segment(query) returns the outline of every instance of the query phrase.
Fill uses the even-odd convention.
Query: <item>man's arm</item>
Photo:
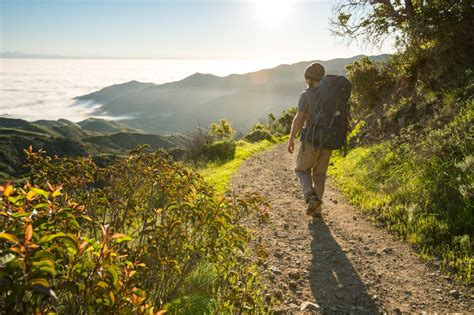
[[[288,142],[287,148],[289,153],[293,153],[294,149],[294,139],[296,135],[302,128],[304,124],[305,118],[306,113],[304,112],[298,111],[294,119],[293,120],[290,135]]]

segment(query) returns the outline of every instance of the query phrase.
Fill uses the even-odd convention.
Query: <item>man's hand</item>
[[[293,120],[291,128],[290,135],[288,142],[287,148],[289,153],[293,153],[294,149],[294,139],[296,135],[301,129],[303,127],[306,113],[304,112],[298,111],[294,119]]]
[[[292,154],[294,150],[294,140],[290,138],[288,141],[287,147],[288,151],[288,152]]]

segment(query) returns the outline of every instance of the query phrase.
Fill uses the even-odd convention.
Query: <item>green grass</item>
[[[181,297],[174,300],[165,307],[168,314],[184,314],[182,315],[206,314],[210,314],[210,308],[214,306],[216,302],[213,298],[213,293],[217,279],[217,274],[212,263],[201,263],[188,277],[186,280]]]
[[[231,176],[235,173],[243,162],[254,154],[261,152],[279,143],[286,141],[289,138],[286,136],[277,138],[273,141],[264,140],[256,143],[251,143],[243,141],[238,141],[236,149],[235,157],[234,159],[224,163],[214,162],[208,164],[197,171],[204,177],[204,179],[214,187],[218,193],[224,193],[228,188]]]
[[[341,192],[348,197],[351,202],[367,213],[374,219],[385,224],[387,228],[403,239],[416,246],[423,258],[430,260],[438,256],[442,261],[441,268],[456,273],[460,280],[470,283],[473,260],[471,244],[473,227],[471,198],[463,196],[459,191],[463,184],[459,183],[460,173],[454,166],[455,162],[442,159],[421,157],[408,146],[394,146],[387,142],[370,146],[354,148],[345,158],[335,153],[329,173],[334,179]]]
[[[432,126],[439,126],[423,133],[417,132],[410,128],[402,129],[399,135],[380,143],[353,148],[344,158],[336,152],[332,159],[333,165],[329,170],[341,192],[347,196],[351,202],[367,213],[374,219],[384,223],[387,227],[401,238],[415,245],[424,259],[440,258],[440,268],[453,273],[467,283],[471,283],[472,266],[474,262],[474,145],[472,121],[474,120],[474,101],[469,100],[456,102],[456,113],[448,123],[445,116],[434,116]],[[452,93],[447,93],[444,98],[444,102],[452,102]]]

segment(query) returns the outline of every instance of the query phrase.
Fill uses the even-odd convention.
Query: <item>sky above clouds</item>
[[[83,57],[216,59],[251,59],[324,60],[361,54],[379,54],[393,51],[389,42],[381,48],[359,47],[355,43],[349,46],[331,35],[329,22],[332,15],[332,3],[328,0],[299,1],[295,0],[213,0],[171,0],[167,1],[121,0],[0,0],[0,51],[13,51]]]

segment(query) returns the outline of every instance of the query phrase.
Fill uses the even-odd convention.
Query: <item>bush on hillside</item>
[[[209,265],[217,280],[206,291],[208,301],[212,299],[217,303],[210,306],[220,313],[242,307],[251,310],[261,310],[264,306],[259,286],[255,279],[254,269],[243,256],[250,237],[241,220],[253,218],[259,221],[266,217],[262,200],[255,196],[240,198],[226,198],[217,196],[198,174],[182,164],[173,162],[165,152],[145,153],[141,150],[132,151],[127,158],[116,161],[106,168],[100,168],[89,158],[47,158],[43,153],[30,151],[28,155],[31,171],[31,183],[21,187],[14,187],[8,183],[0,187],[1,197],[0,213],[3,226],[0,236],[0,307],[8,313],[40,313],[52,311],[63,313],[134,313],[157,312],[176,299],[192,293],[187,288],[194,272],[204,265]]]
[[[273,137],[270,131],[265,125],[261,124],[257,124],[244,136],[244,140],[248,141],[249,142],[258,142],[264,140],[272,141]]]
[[[394,79],[389,72],[389,68],[386,64],[375,61],[371,61],[369,58],[365,57],[360,60],[353,63],[347,67],[348,72],[347,75],[352,84],[351,107],[351,113],[354,118],[357,119],[364,117],[371,112],[373,108],[389,98],[392,92],[390,88],[394,86]]]
[[[269,128],[273,134],[278,136],[283,135],[287,135],[290,133],[291,129],[292,122],[297,112],[297,107],[293,107],[287,110],[284,110],[280,116],[272,121],[272,118],[269,114]],[[274,118],[273,114],[272,115]]]
[[[206,161],[225,161],[233,159],[235,155],[236,145],[235,140],[231,137],[235,134],[235,130],[227,119],[222,119],[217,123],[213,123],[209,126],[209,130],[206,132],[201,129],[197,129],[194,134],[188,137],[188,146],[189,158],[195,161],[205,160]]]
[[[228,139],[232,139],[232,138],[236,131],[235,130],[232,126],[231,122],[224,118],[220,119],[218,123],[213,123],[209,126],[208,137],[210,142],[214,141],[218,141]]]
[[[227,139],[204,144],[201,152],[204,159],[210,161],[226,161],[231,160],[235,157],[236,147],[236,142],[231,139]]]

